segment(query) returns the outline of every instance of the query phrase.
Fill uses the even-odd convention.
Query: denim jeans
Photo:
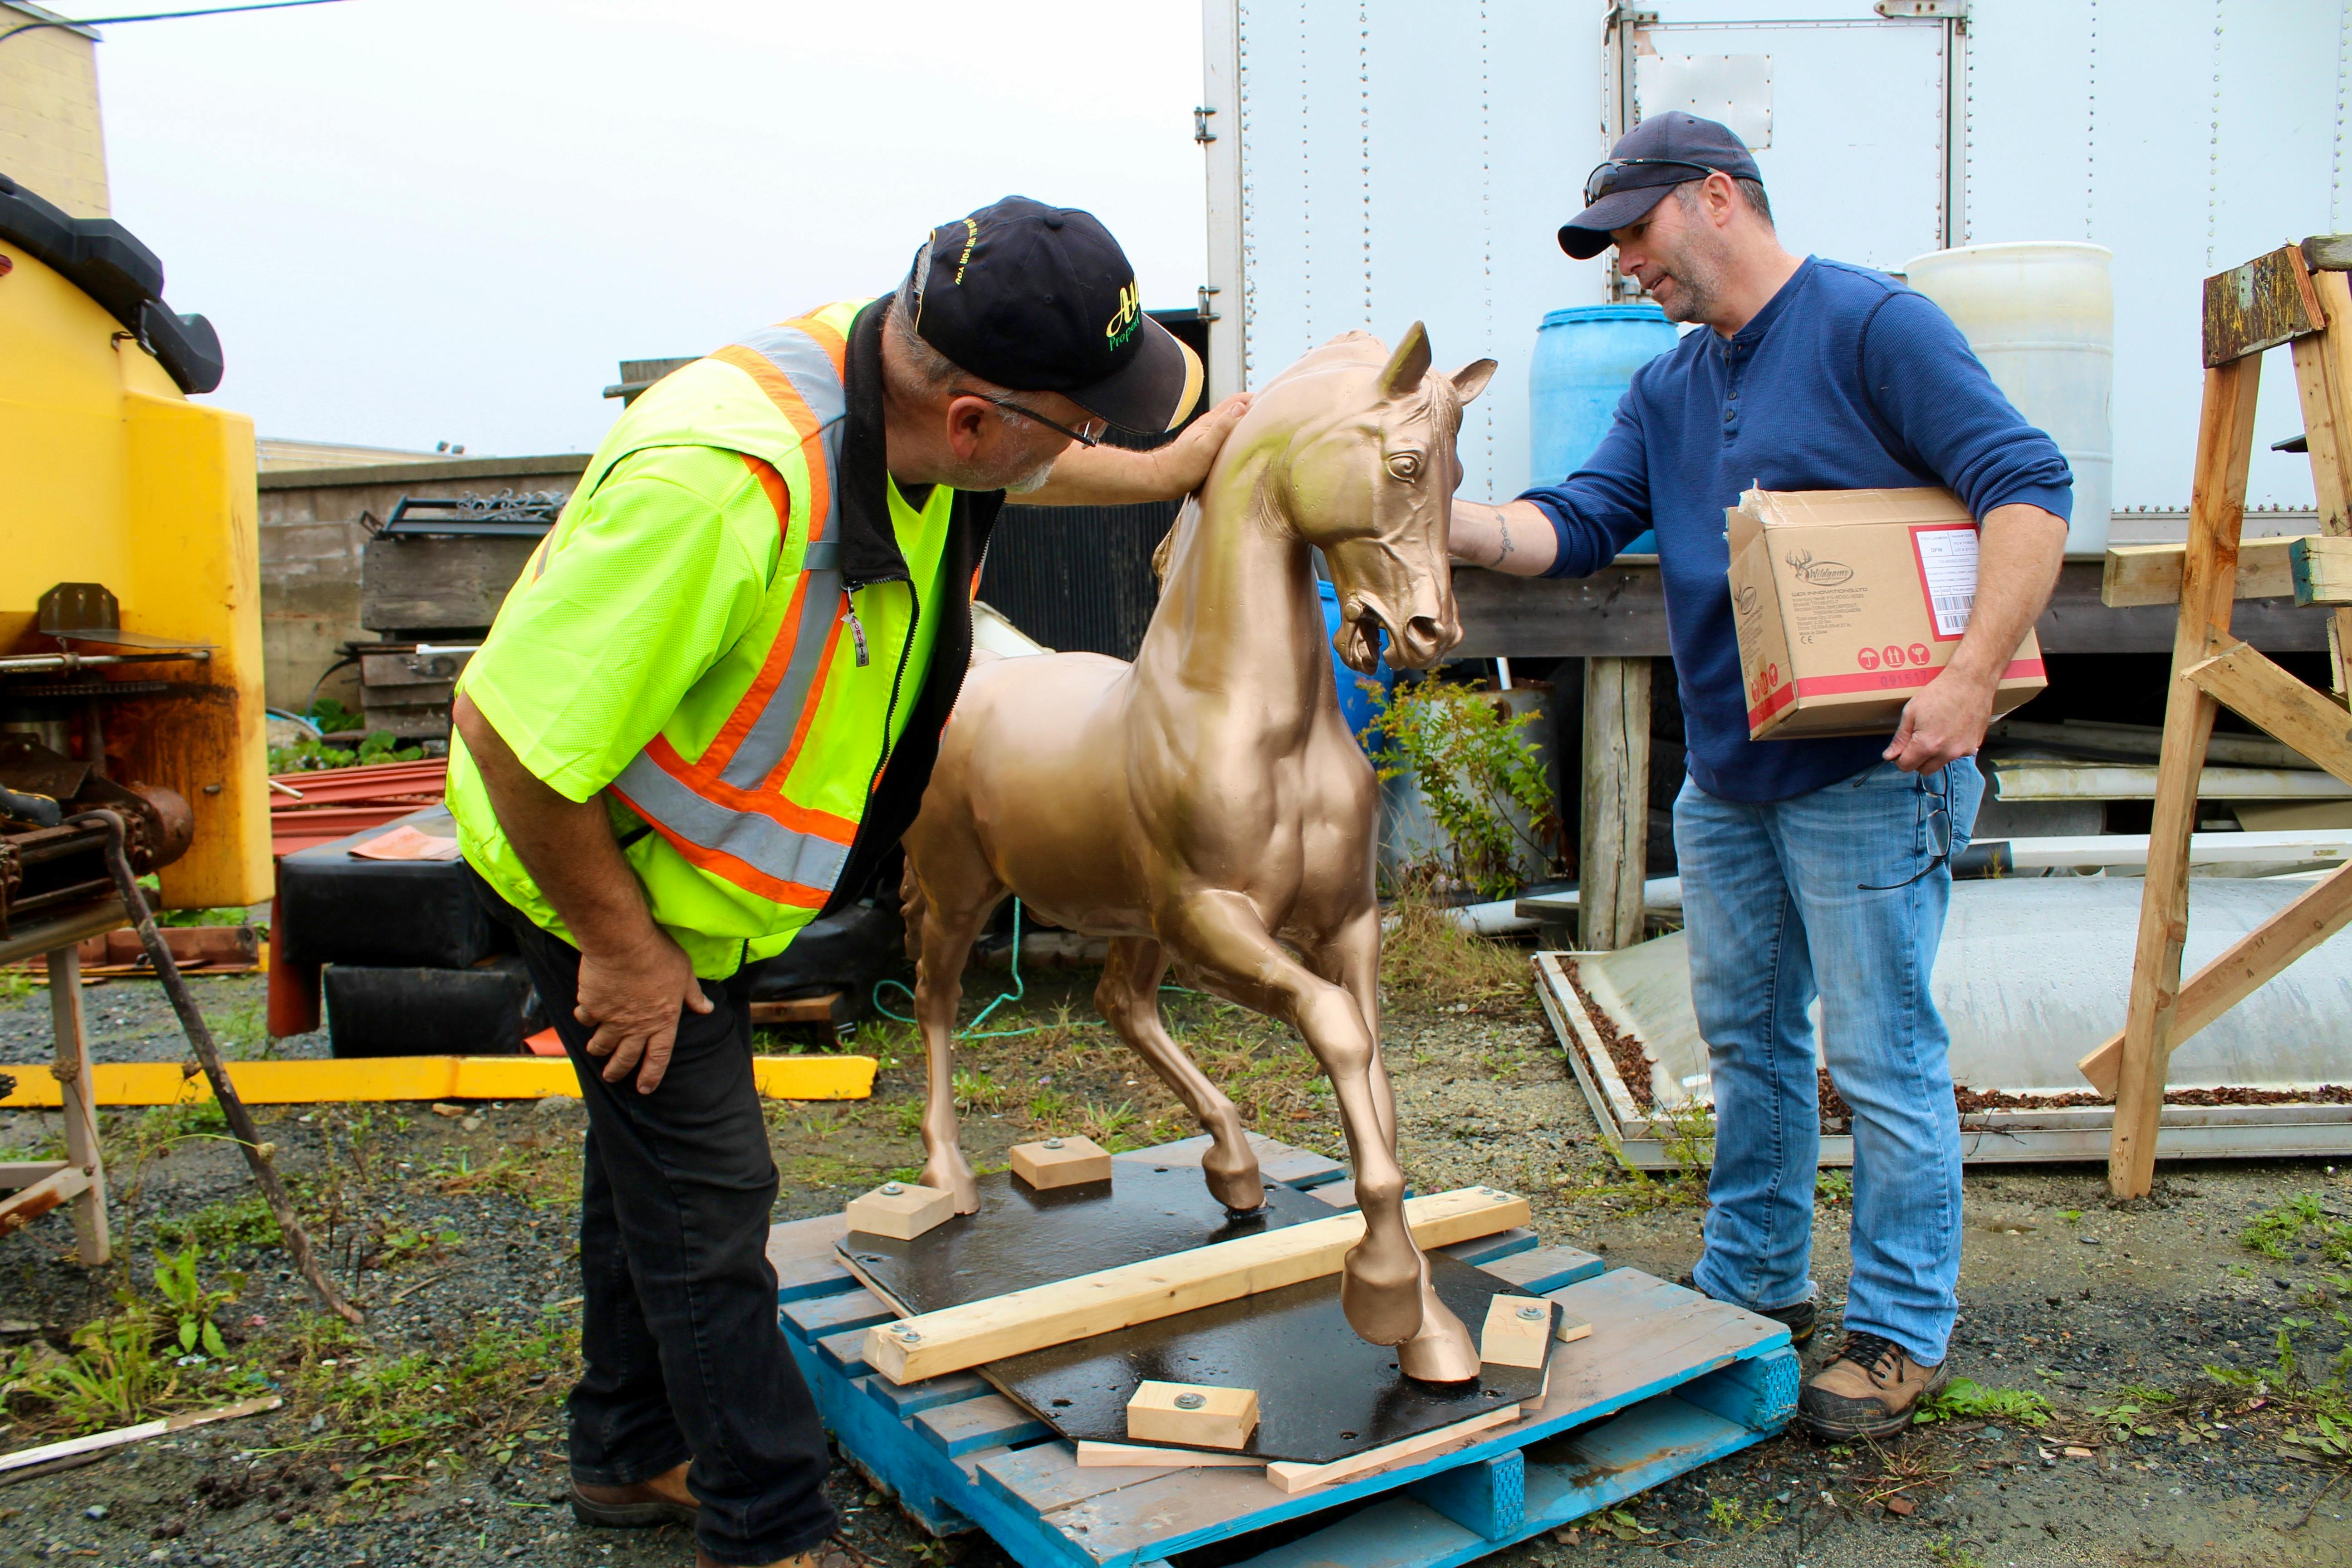
[[[477,896],[515,935],[541,1001],[577,1072],[587,1110],[580,1237],[583,1297],[583,1374],[568,1400],[572,1477],[589,1485],[634,1485],[691,1458],[687,1485],[701,1504],[697,1533],[701,1549],[722,1564],[763,1564],[821,1544],[836,1522],[822,1489],[831,1462],[819,1415],[778,1325],[776,1277],[764,1250],[779,1182],[753,1079],[748,974],[700,984],[715,1009],[706,1016],[682,1010],[674,1053],[660,1087],[650,1095],[601,1079],[601,1061],[583,1053],[590,1032],[574,1019],[580,953],[509,906],[468,868]]]
[[[1710,1296],[1764,1311],[1810,1300],[1811,1225],[1820,1137],[1817,1059],[1809,1006],[1821,1002],[1821,1051],[1832,1084],[1851,1110],[1853,1142],[1852,1260],[1843,1327],[1891,1339],[1923,1365],[1942,1362],[1955,1319],[1962,1217],[1960,1142],[1948,1062],[1948,1034],[1928,991],[1949,897],[1949,873],[1936,856],[1966,847],[1984,787],[1974,760],[1961,759],[1933,777],[1906,774],[1887,763],[1803,795],[1759,805],[1721,800],[1686,779],[1674,808],[1696,1023],[1708,1046],[1717,1137],[1697,1285]]]

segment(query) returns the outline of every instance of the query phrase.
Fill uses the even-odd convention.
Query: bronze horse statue
[[[974,667],[947,729],[919,818],[907,836],[906,909],[918,972],[915,1009],[929,1057],[923,1184],[954,1193],[958,1213],[978,1210],[977,1187],[961,1152],[952,1087],[952,1034],[966,956],[986,919],[1009,891],[1057,925],[1110,940],[1097,1005],[1183,1101],[1213,1140],[1202,1164],[1210,1191],[1232,1212],[1254,1211],[1265,1201],[1258,1165],[1234,1106],[1169,1036],[1159,1016],[1159,984],[1171,961],[1185,984],[1288,1022],[1302,1033],[1337,1093],[1367,1233],[1344,1260],[1341,1300],[1349,1322],[1367,1342],[1397,1346],[1407,1376],[1450,1383],[1478,1374],[1477,1346],[1429,1286],[1427,1267],[1404,1221],[1392,1091],[1379,1052],[1376,777],[1339,708],[1310,547],[1324,553],[1344,620],[1333,646],[1353,669],[1373,670],[1384,630],[1394,668],[1427,668],[1460,640],[1446,546],[1462,411],[1494,373],[1492,359],[1437,376],[1419,322],[1392,353],[1368,333],[1348,332],[1308,354],[1260,391],[1162,546],[1162,595],[1133,665],[1086,653],[1010,658]]]

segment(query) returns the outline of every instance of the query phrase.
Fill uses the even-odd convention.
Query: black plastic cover
[[[434,805],[379,827],[285,857],[278,864],[278,933],[285,960],[297,963],[430,967],[460,970],[511,945],[476,897],[459,861],[377,861],[354,858],[350,848],[401,825],[435,837],[454,837],[455,825],[446,807]]]
[[[524,1038],[547,1026],[535,990],[520,958],[509,956],[462,970],[329,965],[322,977],[331,1049],[336,1058],[520,1054]]]
[[[76,219],[5,175],[0,174],[0,243],[15,244],[64,276],[141,338],[184,393],[200,394],[215,390],[222,377],[223,361],[217,336],[202,316],[178,317],[163,305],[164,269],[153,252],[119,223],[110,218]]]

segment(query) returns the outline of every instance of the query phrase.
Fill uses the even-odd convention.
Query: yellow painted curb
[[[241,1099],[254,1104],[540,1099],[559,1096],[579,1097],[579,1086],[569,1059],[518,1057],[426,1057],[231,1062],[227,1068]],[[871,1094],[877,1060],[861,1055],[754,1058],[756,1087],[766,1098],[802,1100],[867,1099]],[[100,1106],[158,1106],[209,1100],[212,1089],[202,1075],[185,1077],[179,1063],[96,1063],[90,1069]],[[59,1107],[59,1084],[47,1065],[0,1067],[18,1085],[0,1110]]]

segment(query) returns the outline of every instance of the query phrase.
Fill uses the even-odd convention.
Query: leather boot
[[[1835,1359],[1801,1391],[1795,1425],[1813,1436],[1833,1441],[1890,1436],[1910,1426],[1926,1400],[1942,1385],[1946,1375],[1945,1365],[1922,1366],[1892,1341],[1864,1331],[1848,1331]]]
[[[686,1485],[688,1464],[682,1464],[644,1481],[620,1486],[602,1486],[572,1481],[569,1500],[576,1521],[582,1524],[609,1528],[648,1528],[676,1523],[691,1529],[700,1508]]]

